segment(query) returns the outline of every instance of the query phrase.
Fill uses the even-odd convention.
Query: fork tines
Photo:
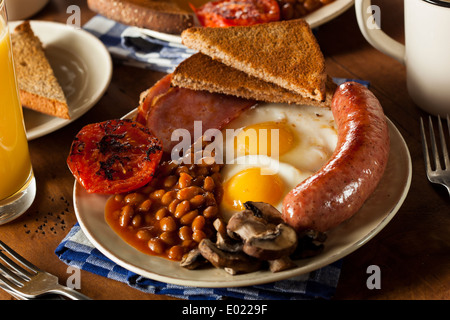
[[[1,241],[0,242],[0,288],[14,293],[14,295],[24,299],[34,298],[48,294],[55,294],[75,300],[90,300],[90,298],[72,288],[65,286],[59,284],[56,276],[41,270],[26,260]]]
[[[446,116],[447,124],[447,128],[444,130],[440,116],[438,116],[438,122],[437,126],[439,132],[440,148],[438,148],[438,145],[433,124],[431,115],[428,122],[431,148],[431,160],[428,146],[427,139],[422,118],[420,120],[420,127],[426,171],[427,177],[429,181],[436,184],[440,184],[446,187],[450,196],[450,162],[447,144],[445,136],[450,137],[450,124],[449,115]]]
[[[436,139],[434,127],[432,118],[430,115],[428,123],[431,148],[431,155],[432,157],[430,161],[430,154],[426,137],[424,125],[422,118],[420,119],[421,133],[422,141],[424,150],[425,162],[428,171],[441,170],[450,170],[450,163],[446,139],[445,138],[444,129],[442,123],[441,117],[438,115],[438,127],[439,137],[441,149],[441,154],[439,151],[438,144]],[[446,118],[447,124],[447,136],[449,135],[450,129],[450,125],[449,114]]]
[[[36,274],[39,269],[27,261],[22,257],[15,252],[4,243],[0,240],[0,280],[7,284],[13,283],[20,286],[26,281],[30,280],[32,276]],[[15,261],[10,258],[11,256]]]

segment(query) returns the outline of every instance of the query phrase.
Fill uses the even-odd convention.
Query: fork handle
[[[51,292],[55,294],[59,294],[69,298],[73,300],[92,300],[92,299],[81,293],[71,288],[60,285],[59,286],[52,290]]]

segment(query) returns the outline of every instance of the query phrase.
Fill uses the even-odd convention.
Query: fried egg
[[[302,181],[312,174],[311,172],[303,172],[289,164],[283,163],[264,155],[248,155],[236,159],[235,163],[227,165],[223,168],[221,172],[223,179],[223,198],[220,207],[222,215],[227,219],[235,212],[244,210],[244,203],[247,201],[259,201],[269,203],[281,211],[282,201],[286,194]]]
[[[220,206],[223,216],[228,217],[233,213],[244,209],[243,204],[247,201],[262,201],[271,204],[281,211],[282,202],[287,193],[322,167],[334,152],[337,142],[337,131],[335,127],[334,119],[330,109],[311,106],[301,106],[282,104],[261,104],[243,112],[239,117],[230,123],[224,130],[225,143],[224,148],[224,166],[221,172],[223,179],[223,199]]]
[[[227,157],[226,162],[230,162],[230,159],[246,155],[266,155],[278,160],[289,164],[301,170],[316,171],[322,167],[334,151],[337,143],[337,132],[331,109],[311,106],[301,106],[282,104],[261,104],[247,110],[225,128],[226,138],[225,153]]]

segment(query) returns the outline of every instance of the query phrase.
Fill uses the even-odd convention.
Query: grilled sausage
[[[388,160],[390,144],[387,123],[382,107],[376,97],[364,86],[354,82],[347,82],[338,87],[333,97],[331,107],[338,131],[338,139],[336,148],[330,159],[320,170],[293,189],[285,198],[283,204],[283,219],[298,231],[309,229],[325,232],[337,226],[354,215],[376,188],[384,172]]]

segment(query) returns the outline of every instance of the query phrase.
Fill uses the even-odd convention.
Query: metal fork
[[[26,260],[10,248],[0,240],[0,283],[4,287],[17,296],[29,299],[38,297],[47,294],[59,294],[74,300],[91,300],[88,297],[71,288],[60,285],[56,276],[41,270]]]
[[[429,130],[431,149],[432,160],[431,162],[425,131],[423,119],[420,117],[420,126],[422,143],[427,176],[429,181],[433,183],[440,184],[446,187],[450,196],[450,163],[444,131],[442,124],[441,117],[438,115],[438,127],[443,165],[440,157],[436,141],[433,125],[432,117],[429,115]],[[446,118],[448,130],[450,133],[450,125],[449,114]]]

